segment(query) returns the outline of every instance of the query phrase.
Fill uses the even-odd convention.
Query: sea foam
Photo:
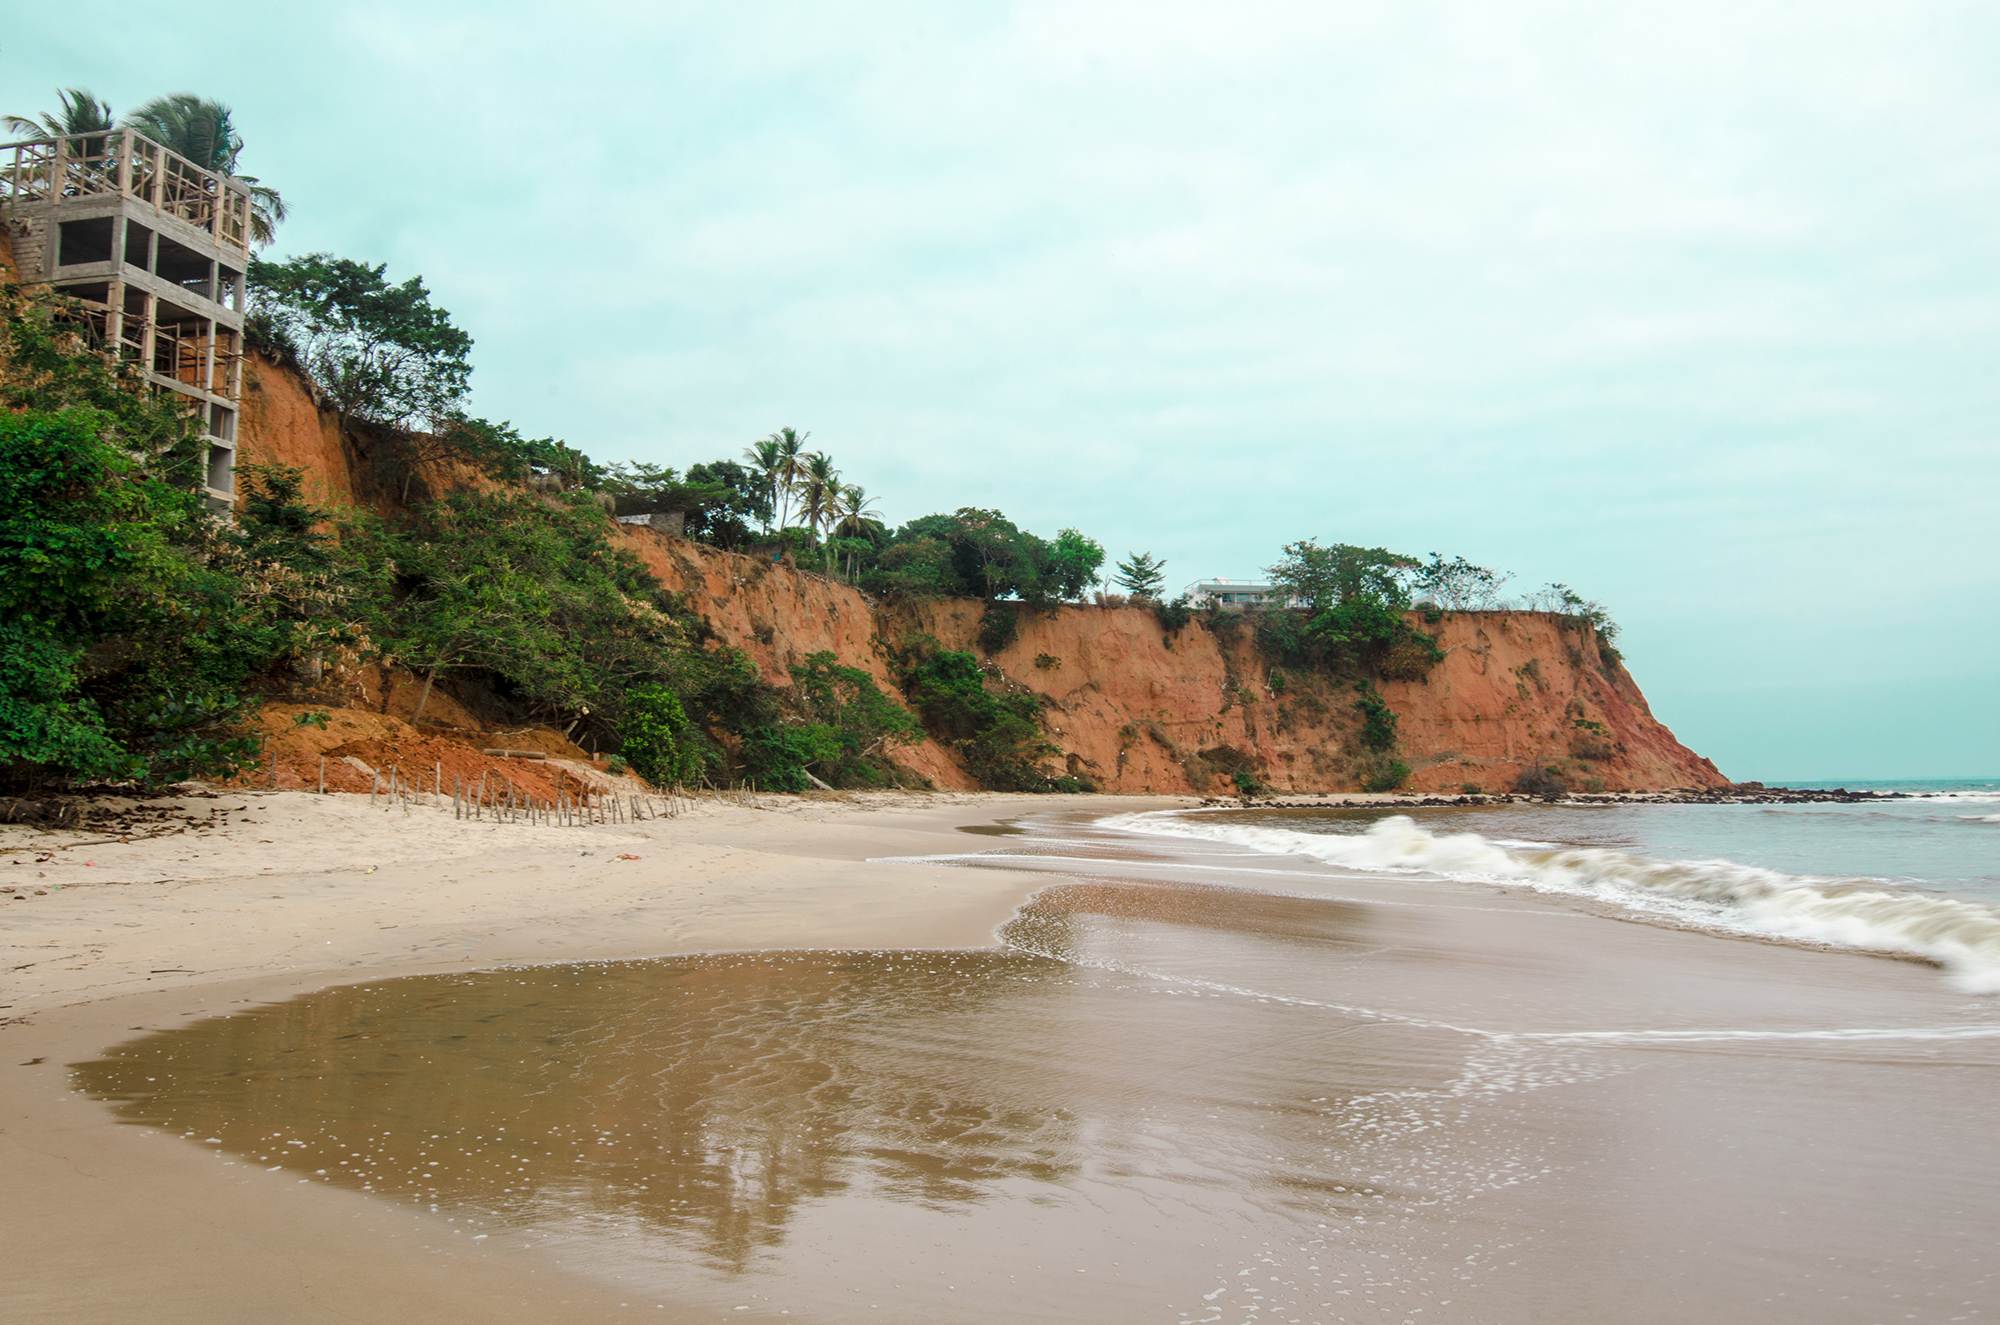
[[[1201,839],[1276,855],[1299,855],[1358,872],[1420,874],[1586,897],[1708,928],[1928,958],[1941,964],[1958,987],[1969,993],[2000,994],[2000,906],[1900,887],[1878,880],[1793,875],[1727,861],[1658,860],[1614,850],[1497,842],[1473,833],[1433,834],[1403,815],[1388,817],[1355,834],[1322,834],[1226,821],[1221,815],[1149,814],[1114,815],[1104,826],[1143,833]]]

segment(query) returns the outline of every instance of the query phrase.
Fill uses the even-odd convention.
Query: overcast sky
[[[1557,579],[1610,606],[1655,713],[1735,778],[2000,775],[2000,8],[1978,3],[1704,0],[1642,6],[1506,0],[1371,3],[539,4],[264,5],[200,25],[179,10],[115,0],[84,23],[58,5],[18,11],[0,34],[1,111],[46,110],[58,85],[87,85],[122,111],[157,93],[192,90],[230,103],[249,144],[240,168],[280,187],[294,211],[269,256],[324,249],[420,275],[477,341],[474,411],[612,458],[679,464],[730,456],[782,424],[806,429],[896,522],[965,505],[994,506],[1044,536],[1075,525],[1112,549],[1164,555],[1170,580],[1253,575],[1295,537],[1457,554],[1514,572],[1523,591]]]

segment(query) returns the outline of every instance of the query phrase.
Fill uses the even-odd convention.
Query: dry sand
[[[583,828],[456,821],[448,808],[371,808],[368,796],[238,792],[186,801],[181,808],[216,827],[131,842],[9,828],[0,839],[0,957],[0,1173],[7,1196],[0,1222],[8,1259],[0,1315],[13,1322],[603,1321],[641,1312],[612,1293],[517,1252],[501,1257],[469,1248],[440,1217],[265,1171],[153,1131],[116,1124],[108,1108],[70,1091],[65,1067],[145,1030],[338,983],[505,964],[768,948],[990,947],[993,931],[1048,875],[869,862],[869,858],[967,851],[980,841],[952,830],[1073,803],[1105,812],[1193,803],[1179,798],[1027,797],[981,794],[762,797],[757,809],[705,801],[678,818]]]

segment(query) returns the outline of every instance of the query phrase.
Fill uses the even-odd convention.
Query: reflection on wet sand
[[[863,1174],[884,1195],[941,1206],[978,1200],[1002,1176],[1059,1182],[1074,1162],[1075,1141],[1064,1111],[1034,1108],[996,1083],[954,1092],[949,1061],[968,1021],[1009,1013],[994,1002],[1043,995],[1051,961],[984,953],[729,957],[412,978],[339,988],[138,1042],[80,1070],[79,1082],[131,1119],[217,1139],[229,1149],[365,1190],[530,1219],[549,1205],[636,1218],[683,1235],[716,1263],[738,1266],[778,1239],[798,1202],[840,1190]]]
[[[1211,929],[1290,948],[1349,945],[1359,912],[1293,898],[1230,898],[1220,891],[1101,883],[1056,887],[1016,918],[1009,934],[1036,952],[750,954],[409,978],[332,989],[141,1039],[78,1069],[78,1081],[125,1116],[319,1179],[480,1217],[482,1229],[592,1225],[639,1235],[716,1273],[787,1268],[787,1230],[815,1207],[844,1212],[833,1231],[820,1219],[800,1255],[834,1254],[853,1272],[854,1210],[875,1221],[894,1207],[960,1219],[986,1206],[990,1236],[954,1248],[949,1278],[1006,1290],[989,1320],[1089,1310],[1078,1294],[1105,1293],[1099,1314],[1123,1310],[1135,1281],[1185,1307],[1237,1266],[1215,1249],[1258,1220],[1294,1241],[1307,1281],[1339,1273],[1312,1263],[1327,1219],[1352,1220],[1425,1199],[1363,1155],[1378,1136],[1349,1126],[1352,1103],[1388,1089],[1448,1083],[1463,1057],[1457,1038],[1330,1012],[1206,993],[1176,981],[1082,970],[1054,957],[1089,947],[1086,931],[1113,916],[1130,931],[1169,936]],[[1098,1283],[1031,1290],[1019,1284],[1045,1255],[1039,1246],[1105,1272]],[[1132,1246],[1131,1229],[1160,1230]]]

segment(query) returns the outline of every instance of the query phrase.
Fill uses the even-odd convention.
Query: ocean
[[[725,1320],[1078,1322],[1961,1321],[1992,1315],[2000,1205],[2000,786],[1924,786],[1908,799],[1808,805],[1488,805],[1403,811],[1222,809],[1141,814],[1044,814],[969,828],[953,866],[1048,876],[989,951],[773,952],[497,969],[336,987],[141,1038],[77,1069],[77,1081],[133,1121],[268,1167],[434,1211],[450,1236],[530,1250],[617,1285],[637,1312]]]

